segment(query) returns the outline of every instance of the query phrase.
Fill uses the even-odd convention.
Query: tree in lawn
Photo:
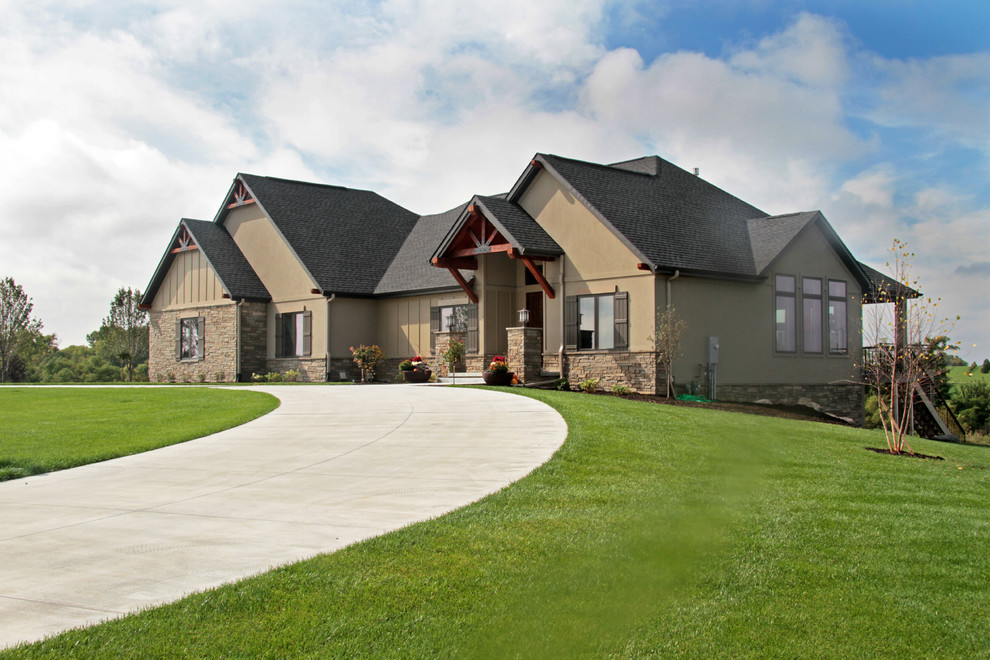
[[[931,376],[931,368],[939,361],[938,348],[953,349],[947,338],[954,322],[939,316],[940,298],[925,297],[917,291],[918,283],[912,272],[911,261],[915,255],[908,251],[906,244],[895,238],[891,250],[891,259],[887,264],[892,279],[875,297],[886,304],[867,305],[863,324],[864,346],[872,344],[864,353],[863,373],[867,384],[877,396],[880,421],[884,430],[889,450],[893,453],[913,452],[905,439],[912,429],[914,397],[919,382]]]
[[[985,374],[990,373],[990,359],[985,359],[982,364],[980,368],[980,373]]]
[[[138,306],[141,298],[140,290],[120,287],[111,302],[109,315],[103,319],[100,329],[87,335],[87,341],[102,354],[117,364],[121,370],[122,378],[132,382],[135,366],[148,359],[149,333],[147,318],[147,312]]]
[[[26,370],[24,357],[31,344],[41,336],[42,322],[32,317],[33,301],[10,276],[0,280],[0,382],[6,382]]]
[[[664,368],[666,383],[666,395],[669,399],[674,393],[672,367],[674,361],[682,355],[680,345],[687,328],[686,323],[682,320],[678,319],[675,307],[671,305],[664,308],[657,308],[655,332],[649,338],[653,346],[656,363]]]

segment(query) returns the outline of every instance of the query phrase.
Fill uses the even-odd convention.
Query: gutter
[[[677,269],[673,276],[666,278],[666,306],[668,309],[672,307],[671,290],[671,283],[680,277],[680,271],[681,270]]]
[[[331,382],[331,368],[332,364],[331,359],[331,303],[335,300],[336,294],[332,293],[327,299],[327,309],[326,313],[327,319],[326,331],[325,370],[325,382]]]
[[[564,359],[566,328],[566,321],[565,317],[566,311],[565,272],[566,253],[560,256],[560,263],[558,285],[560,293],[560,344],[558,352],[558,365],[560,378],[565,378],[564,371]]]
[[[235,309],[235,382],[240,382],[241,374],[241,347],[242,343],[241,334],[241,310],[244,300],[242,299],[237,301]]]

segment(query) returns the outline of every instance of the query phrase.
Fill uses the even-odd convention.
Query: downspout
[[[325,382],[331,382],[331,366],[332,368],[331,353],[331,304],[335,299],[335,293],[332,293],[328,299],[327,297],[327,308],[326,345],[325,358],[326,362],[325,375]]]
[[[241,336],[241,308],[244,301],[242,299],[236,302],[235,315],[235,382],[239,382],[241,377],[241,347],[242,343]]]
[[[668,309],[672,306],[671,291],[671,283],[675,280],[679,278],[680,274],[679,269],[677,269],[673,276],[666,278],[666,306]]]
[[[565,269],[566,255],[561,255],[558,283],[558,289],[560,292],[560,344],[558,354],[559,378],[565,378],[564,369],[564,359],[566,328],[565,314],[566,310],[565,275]]]

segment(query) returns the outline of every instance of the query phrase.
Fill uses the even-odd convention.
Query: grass
[[[950,367],[948,370],[949,379],[953,386],[966,383],[981,381],[990,383],[990,372],[985,374],[981,373],[979,365],[969,374],[967,374],[969,367],[957,366],[959,367]]]
[[[985,624],[990,613],[990,510],[987,506],[990,449],[917,441],[915,450],[945,456],[945,462],[886,456],[863,450],[885,445],[880,433],[841,427],[560,392],[526,391],[558,409],[568,422],[569,439],[553,459],[528,477],[469,507],[344,549],[121,619],[9,651],[9,657],[286,657],[837,657],[988,657]]]
[[[1,387],[0,392],[0,481],[72,467],[141,452],[197,438],[247,422],[278,407],[278,400],[265,393],[207,388],[77,388]]]

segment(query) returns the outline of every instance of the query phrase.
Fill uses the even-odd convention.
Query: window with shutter
[[[568,297],[565,301],[565,347],[569,349],[586,350],[628,349],[628,292],[618,292],[613,294],[604,294]]]
[[[467,326],[465,348],[467,353],[477,354],[479,350],[478,317],[478,307],[475,303],[467,306]]]
[[[276,314],[276,357],[301,357],[310,355],[312,348],[312,315],[311,311]]]
[[[568,350],[576,350],[578,346],[578,300],[576,296],[567,296],[564,303],[565,323],[565,348]]]
[[[436,346],[436,333],[440,331],[440,323],[441,313],[439,307],[431,307],[430,314],[430,346],[431,350],[435,350]]]

